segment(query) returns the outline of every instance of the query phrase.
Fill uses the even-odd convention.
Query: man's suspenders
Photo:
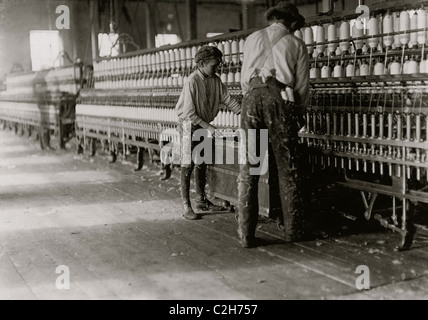
[[[266,61],[269,61],[273,66],[273,53],[272,51],[274,46],[278,43],[280,39],[287,35],[287,32],[280,32],[271,40],[270,40],[266,29],[262,29],[261,31],[262,37],[266,50],[264,51],[265,53],[264,57],[260,61],[258,68],[260,71],[263,66],[264,66]]]
[[[270,40],[266,29],[262,29],[261,32],[263,41],[266,49],[264,57],[260,61],[258,68],[260,71],[268,60],[270,66],[271,65],[274,66],[273,55],[273,48],[278,42],[283,37],[289,33],[285,32],[280,32],[274,36],[273,40]],[[292,87],[286,86],[285,90],[281,91],[282,96],[285,101],[294,102],[294,92]]]

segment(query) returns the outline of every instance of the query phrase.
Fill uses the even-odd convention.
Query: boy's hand
[[[212,137],[214,138],[216,137],[215,135],[216,131],[215,133],[216,128],[212,125],[208,125],[208,128],[207,129]]]

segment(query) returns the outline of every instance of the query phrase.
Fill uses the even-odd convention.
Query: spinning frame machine
[[[309,163],[314,177],[329,177],[329,183],[359,191],[365,208],[365,219],[378,219],[383,226],[400,233],[402,237],[400,249],[408,249],[412,245],[415,229],[409,216],[417,203],[428,203],[428,58],[425,49],[428,42],[427,2],[395,1],[388,4],[375,4],[370,7],[371,15],[365,26],[354,12],[342,16],[318,17],[307,20],[307,25],[294,34],[306,43],[310,56],[311,99],[306,114],[306,124],[299,133],[300,141],[307,146]],[[241,101],[240,78],[244,42],[250,31],[245,31],[153,49],[139,51],[94,61],[95,87],[81,91],[76,109],[76,133],[81,151],[88,148],[93,155],[97,139],[110,151],[110,162],[114,162],[119,152],[126,158],[130,147],[137,147],[137,170],[141,169],[143,162],[143,149],[147,147],[153,161],[164,145],[170,142],[179,143],[175,129],[177,119],[174,109],[186,77],[195,69],[193,58],[199,46],[207,44],[216,45],[225,55],[220,77],[234,97]],[[237,188],[236,179],[238,175],[236,133],[241,119],[223,108],[212,124],[224,132],[226,140],[216,140],[216,151],[223,149],[223,155],[234,153],[235,164],[214,164],[209,166],[210,193],[233,206],[237,204]],[[265,215],[273,210],[270,203],[269,172],[260,178],[259,187],[260,208]],[[391,217],[374,214],[374,205],[380,194],[392,200]]]
[[[78,93],[80,89],[82,77],[82,64],[76,64],[72,66],[32,72],[24,72],[10,74],[6,78],[6,91],[0,92],[0,124],[3,129],[8,128],[18,134],[37,137],[40,141],[42,149],[50,147],[50,138],[52,134],[58,138],[58,148],[64,148],[66,142],[72,138],[74,134],[75,106]]]
[[[352,29],[347,21],[332,22],[318,26],[315,45],[305,40],[312,55],[310,75],[311,79],[311,102],[306,114],[306,125],[299,134],[301,141],[308,146],[309,153],[308,160],[312,169],[312,174],[333,180],[336,185],[360,191],[365,210],[364,215],[367,220],[374,218],[383,226],[401,233],[402,239],[399,250],[409,249],[413,241],[415,230],[411,217],[418,203],[428,203],[428,160],[428,63],[425,49],[427,42],[427,13],[423,6],[407,3],[373,11],[367,25],[367,33],[356,22]],[[391,216],[375,214],[374,207],[376,200],[381,195],[388,196],[392,201]],[[351,41],[344,41],[351,35]],[[323,41],[325,34],[328,41]]]

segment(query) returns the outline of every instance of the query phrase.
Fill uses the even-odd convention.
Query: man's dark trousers
[[[295,103],[284,101],[281,96],[281,85],[272,77],[264,84],[259,77],[250,81],[250,89],[243,98],[242,105],[241,127],[248,135],[248,129],[267,129],[273,153],[268,156],[276,157],[272,163],[276,163],[279,183],[279,193],[285,231],[285,241],[296,241],[301,228],[301,220],[303,213],[303,206],[301,184],[303,179],[298,175],[299,163],[298,145],[299,116],[301,112]],[[250,164],[247,146],[247,157],[246,164],[241,165],[238,181],[239,195],[239,208],[238,231],[241,238],[254,238],[257,224],[259,207],[258,196],[258,189],[259,175],[250,175],[250,168],[257,168],[261,164]],[[261,143],[259,138],[256,143]]]

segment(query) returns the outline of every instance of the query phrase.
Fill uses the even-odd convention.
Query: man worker
[[[244,58],[241,73],[241,84],[244,97],[242,103],[241,128],[248,132],[249,129],[267,129],[273,152],[268,156],[273,156],[278,174],[280,200],[282,211],[286,242],[292,242],[298,240],[301,229],[301,220],[303,213],[303,190],[301,190],[302,178],[299,174],[298,134],[309,99],[309,57],[305,43],[293,34],[297,27],[304,25],[304,19],[294,5],[284,1],[268,9],[264,15],[270,26],[252,33],[246,40],[244,50]],[[251,160],[252,155],[247,152],[246,164],[241,165],[238,181],[239,194],[238,231],[242,247],[252,247],[257,245],[255,234],[258,218],[258,175],[251,175],[250,169],[255,166]]]

